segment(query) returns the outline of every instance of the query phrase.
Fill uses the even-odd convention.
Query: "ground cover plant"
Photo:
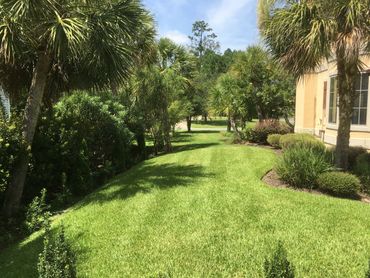
[[[271,257],[271,247],[276,245],[277,240],[281,240],[288,253],[289,260],[295,267],[296,277],[363,277],[367,270],[370,250],[369,218],[370,206],[360,202],[270,187],[261,182],[261,178],[275,163],[277,155],[271,150],[245,146],[225,144],[219,133],[210,131],[178,134],[174,144],[174,153],[157,157],[143,162],[125,173],[114,178],[103,188],[91,194],[64,214],[54,218],[52,229],[53,233],[64,224],[66,236],[77,255],[76,268],[80,275],[90,277],[104,277],[108,272],[110,277],[121,277],[122,273],[128,276],[157,277],[159,273],[171,273],[172,277],[218,276],[264,277],[264,259]],[[0,277],[37,277],[37,258],[43,247],[42,234],[36,233],[0,253]]]

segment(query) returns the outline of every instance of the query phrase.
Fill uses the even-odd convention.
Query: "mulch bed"
[[[270,170],[262,179],[263,182],[268,185],[273,187],[282,188],[287,188],[298,191],[319,195],[325,195],[333,197],[332,195],[319,191],[300,188],[294,188],[290,186],[280,179],[279,175],[277,174],[275,170]],[[365,194],[359,194],[358,198],[352,199],[354,198],[346,198],[348,199],[357,200],[365,203],[370,204],[370,196],[369,196]]]

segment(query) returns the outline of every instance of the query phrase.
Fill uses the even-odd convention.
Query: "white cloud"
[[[243,9],[246,9],[247,4],[251,3],[253,1],[249,0],[221,0],[217,6],[211,8],[207,13],[208,21],[211,27],[217,30],[218,29],[224,29],[225,26],[229,24],[229,22],[234,20],[236,15]]]
[[[165,37],[170,39],[176,43],[179,44],[185,45],[189,43],[189,39],[187,35],[184,34],[177,30],[172,30],[163,34],[162,37]]]

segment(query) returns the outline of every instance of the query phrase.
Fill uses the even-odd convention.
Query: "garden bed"
[[[273,169],[269,171],[263,176],[262,181],[266,184],[273,187],[283,188],[287,188],[298,191],[306,192],[311,194],[324,195],[325,195],[333,197],[337,197],[327,193],[320,191],[316,190],[312,190],[304,188],[295,188],[291,186],[289,186],[285,181],[281,180],[279,176],[274,169]],[[370,204],[370,196],[367,195],[362,193],[358,193],[358,198],[345,198],[348,199],[357,200],[366,203]],[[344,197],[339,197],[337,198],[342,198]]]

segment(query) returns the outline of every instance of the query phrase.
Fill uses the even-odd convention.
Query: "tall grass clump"
[[[316,187],[316,181],[319,175],[325,172],[333,170],[331,164],[327,162],[325,153],[317,150],[318,149],[303,145],[301,146],[295,146],[287,148],[279,160],[276,169],[282,180],[283,180],[293,187],[303,188],[307,188],[312,189]]]

